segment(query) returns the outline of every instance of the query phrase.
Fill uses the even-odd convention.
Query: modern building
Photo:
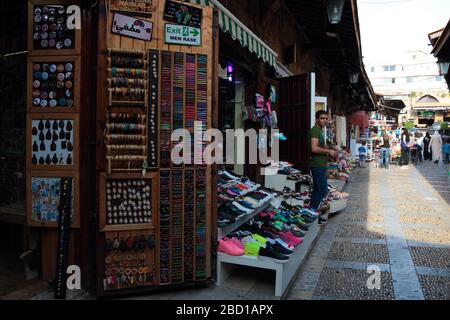
[[[370,63],[365,66],[372,84],[375,91],[384,96],[385,101],[394,100],[400,100],[404,102],[405,108],[400,111],[400,115],[398,120],[400,125],[407,121],[414,121],[415,126],[422,127],[430,126],[435,122],[448,121],[450,116],[450,96],[443,76],[439,74],[438,67],[436,63],[436,59],[427,52],[421,50],[407,51],[401,56],[396,59],[377,63]]]

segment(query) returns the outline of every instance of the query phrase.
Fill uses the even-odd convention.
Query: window
[[[396,81],[396,78],[391,78],[391,82],[393,85]]]
[[[384,67],[384,71],[395,71],[395,65],[385,65]]]
[[[391,82],[391,78],[384,78],[383,81],[384,84],[390,84]]]
[[[406,77],[406,82],[408,83],[412,83],[413,82],[413,78],[411,77]]]
[[[297,62],[296,61],[295,46],[295,44],[283,48],[283,61],[285,65],[286,65]]]
[[[374,72],[375,71],[375,67],[371,67],[371,72]]]

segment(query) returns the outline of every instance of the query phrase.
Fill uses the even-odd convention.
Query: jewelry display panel
[[[48,50],[75,49],[75,30],[67,29],[67,5],[34,5],[33,10],[33,20],[32,24],[33,32],[32,36],[33,38],[32,44],[34,50]]]
[[[104,253],[105,251],[103,282],[104,291],[111,290],[142,286],[156,285],[156,268],[155,249],[156,237],[153,231],[145,230],[141,231],[106,232],[105,236]]]

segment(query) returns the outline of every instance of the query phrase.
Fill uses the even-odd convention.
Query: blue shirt
[[[446,153],[450,153],[450,144],[446,143],[443,145],[443,152]]]
[[[367,153],[366,152],[366,148],[363,146],[362,146],[358,148],[358,151],[360,155],[363,154]]]

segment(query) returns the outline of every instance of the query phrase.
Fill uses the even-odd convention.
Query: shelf
[[[275,297],[282,297],[288,287],[302,265],[306,262],[306,258],[309,252],[313,247],[316,239],[320,233],[321,229],[316,222],[312,223],[301,244],[297,246],[287,262],[283,263],[279,263],[275,261],[252,256],[233,256],[225,254],[219,252],[217,256],[217,284],[221,286],[231,273],[233,264],[266,269],[275,270],[276,272],[275,289]]]
[[[238,228],[245,223],[250,220],[258,214],[264,210],[270,205],[270,200],[274,197],[271,197],[268,201],[259,207],[254,210],[253,212],[246,215],[238,219],[233,223],[231,224],[218,229],[218,239],[221,239]]]

